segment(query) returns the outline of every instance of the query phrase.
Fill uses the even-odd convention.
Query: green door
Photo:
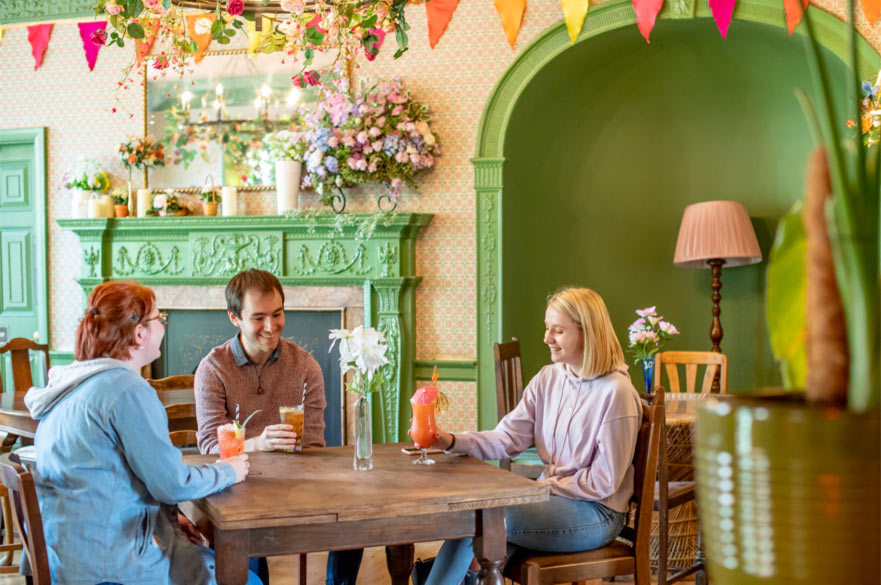
[[[0,130],[0,344],[16,337],[36,338],[40,343],[48,343],[48,313],[46,240],[45,128]],[[12,389],[6,359],[0,366],[4,382],[4,390]],[[40,383],[42,376],[35,374],[34,383]]]

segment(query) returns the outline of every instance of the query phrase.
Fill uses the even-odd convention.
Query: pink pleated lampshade
[[[757,263],[763,259],[747,210],[743,204],[733,201],[710,201],[689,205],[684,211],[679,231],[674,257],[674,265],[686,268],[708,268],[707,259],[725,259],[725,267],[738,266]]]

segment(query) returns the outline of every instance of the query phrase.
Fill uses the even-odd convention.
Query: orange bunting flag
[[[187,26],[190,38],[197,44],[197,50],[194,55],[194,59],[195,63],[200,63],[203,58],[203,54],[212,40],[211,27],[217,17],[217,13],[198,13],[194,14],[186,14]]]
[[[801,20],[804,12],[807,9],[809,0],[783,0],[786,21],[789,34],[791,36],[795,28]]]
[[[498,13],[509,44],[512,50],[516,42],[524,13],[526,9],[526,0],[493,0]]]
[[[862,5],[865,16],[871,25],[874,26],[881,16],[881,0],[862,0]]]
[[[655,25],[657,16],[663,5],[663,0],[632,0],[634,11],[636,15],[638,29],[647,42],[650,43],[650,35]]]
[[[581,30],[588,11],[588,0],[561,0],[562,7],[564,18],[571,41],[574,44]]]
[[[140,67],[145,56],[149,54],[156,39],[159,28],[159,22],[157,18],[152,20],[148,20],[144,23],[141,23],[144,28],[144,39],[134,39],[135,43],[137,66]],[[134,22],[138,22],[136,18]]]
[[[434,49],[447,28],[449,22],[459,3],[459,0],[431,0],[425,3],[428,25],[430,47]]]
[[[735,0],[709,0],[709,6],[713,15],[722,38],[726,38],[735,5]]]
[[[38,69],[42,63],[43,57],[47,48],[53,24],[39,24],[41,25],[28,26],[28,39],[32,48],[32,53],[35,63],[34,70]]]

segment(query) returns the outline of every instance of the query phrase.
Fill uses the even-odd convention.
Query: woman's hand
[[[236,475],[236,479],[234,483],[238,483],[244,481],[249,472],[248,454],[243,454],[231,458],[223,459],[222,462],[228,464],[233,467]]]
[[[418,449],[438,448],[444,450],[449,448],[453,441],[451,434],[440,430],[438,430],[436,438],[431,445],[423,446],[418,443],[414,442],[415,447]]]
[[[258,437],[246,440],[245,447],[245,451],[252,451],[256,450],[265,451],[269,451],[287,449],[287,450],[294,449],[297,435],[293,431],[294,426],[286,424],[275,424],[273,425],[268,425]]]
[[[201,534],[198,529],[187,517],[182,514],[178,513],[178,522],[185,536],[194,544],[202,546],[203,542]]]

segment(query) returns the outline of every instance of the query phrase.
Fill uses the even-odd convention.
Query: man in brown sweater
[[[195,397],[198,426],[197,439],[201,453],[218,453],[217,427],[235,420],[237,415],[240,422],[259,409],[246,426],[245,451],[268,451],[294,448],[296,438],[291,425],[279,423],[279,407],[304,404],[304,425],[302,441],[304,447],[324,447],[324,411],[326,403],[322,373],[318,364],[308,351],[281,337],[285,322],[283,289],[277,278],[269,272],[253,269],[238,274],[231,279],[225,290],[229,319],[240,331],[235,337],[212,350],[199,364],[195,377]],[[327,585],[355,585],[363,549],[330,552],[327,568]],[[252,568],[268,585],[268,571],[264,559],[253,559]]]

